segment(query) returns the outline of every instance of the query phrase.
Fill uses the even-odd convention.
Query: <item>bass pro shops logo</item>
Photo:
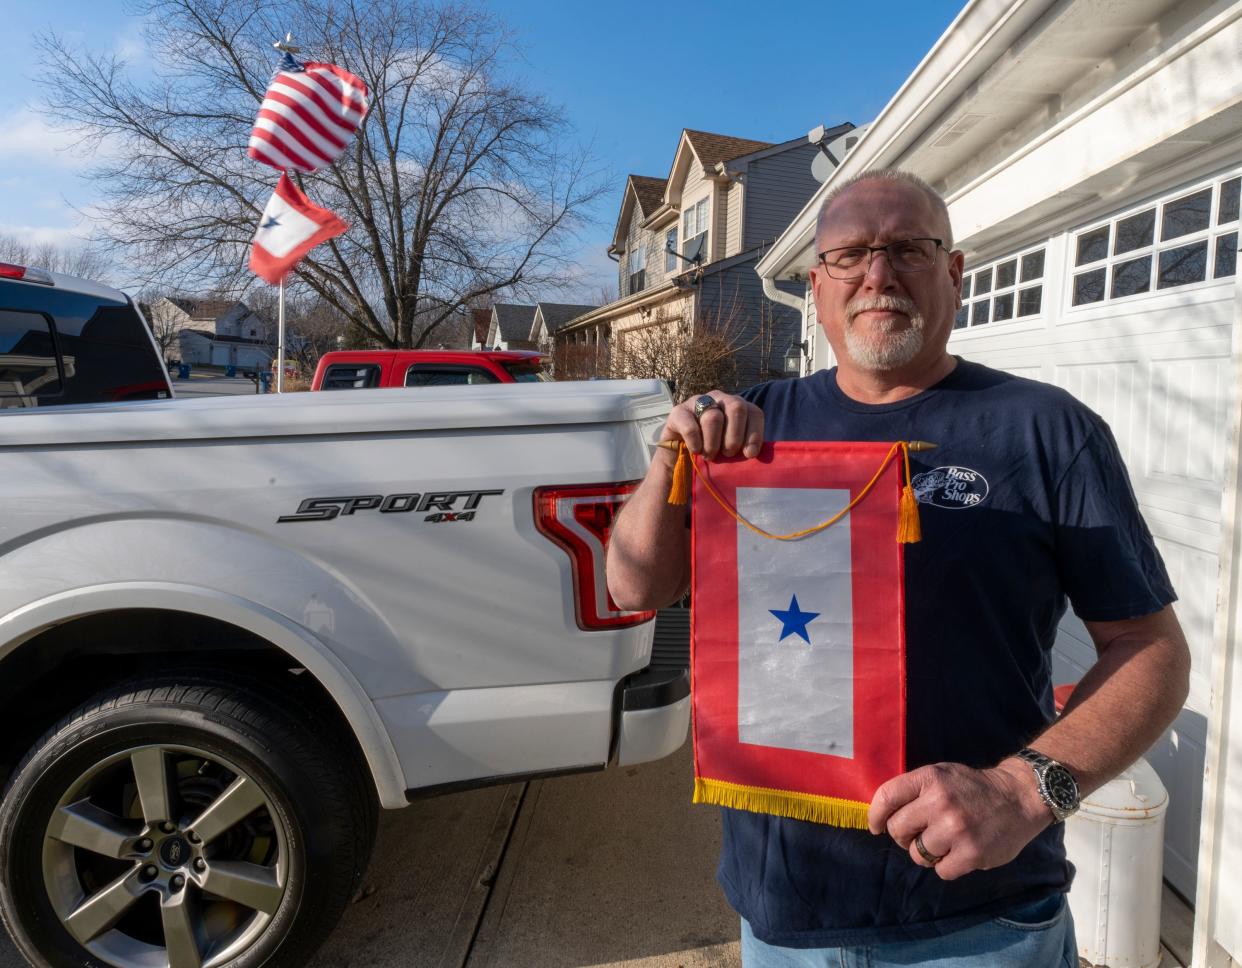
[[[983,475],[972,469],[954,466],[943,466],[914,476],[911,483],[919,503],[954,509],[969,508],[982,503],[989,493],[989,485]]]

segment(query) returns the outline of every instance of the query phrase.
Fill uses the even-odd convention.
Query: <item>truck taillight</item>
[[[0,277],[20,280],[37,283],[44,285],[54,285],[54,279],[44,270],[0,261]]]
[[[580,629],[591,630],[625,627],[648,621],[656,615],[654,611],[625,611],[618,608],[607,589],[604,567],[606,546],[617,514],[626,499],[638,487],[638,481],[616,484],[553,486],[536,488],[534,492],[535,524],[539,531],[567,552],[572,563],[577,621]]]

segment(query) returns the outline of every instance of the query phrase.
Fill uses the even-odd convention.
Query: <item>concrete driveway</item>
[[[254,381],[244,377],[226,377],[221,373],[210,371],[192,371],[189,380],[173,379],[172,384],[176,398],[194,398],[208,396],[251,394],[255,393]]]
[[[689,744],[671,758],[642,766],[485,789],[419,801],[407,809],[383,814],[374,857],[362,891],[310,968],[576,968],[614,966],[633,968],[734,968],[740,964],[737,947],[738,922],[713,881],[720,833],[717,809],[691,805],[692,764]],[[7,940],[0,937],[0,968],[20,968],[24,963]]]

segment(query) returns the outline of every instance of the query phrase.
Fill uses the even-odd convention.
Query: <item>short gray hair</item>
[[[943,221],[946,235],[942,242],[948,250],[953,248],[952,230],[948,209],[943,197],[925,180],[908,171],[895,168],[883,168],[864,171],[852,176],[833,186],[821,203],[818,214],[816,228],[816,247],[818,251],[819,241],[828,224],[827,214],[836,200],[849,189],[861,183],[876,181],[900,182],[913,186],[923,193],[931,204],[933,209]]]

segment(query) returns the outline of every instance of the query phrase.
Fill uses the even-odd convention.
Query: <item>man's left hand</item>
[[[1039,795],[1036,777],[1028,764],[1010,758],[994,768],[981,770],[954,763],[941,763],[923,767],[890,779],[878,789],[869,808],[869,830],[876,835],[886,832],[921,866],[932,867],[943,880],[953,880],[975,870],[993,869],[1012,860],[1036,835],[1054,820],[1051,811]],[[920,834],[925,850],[941,859],[933,865],[921,855],[914,840]]]

